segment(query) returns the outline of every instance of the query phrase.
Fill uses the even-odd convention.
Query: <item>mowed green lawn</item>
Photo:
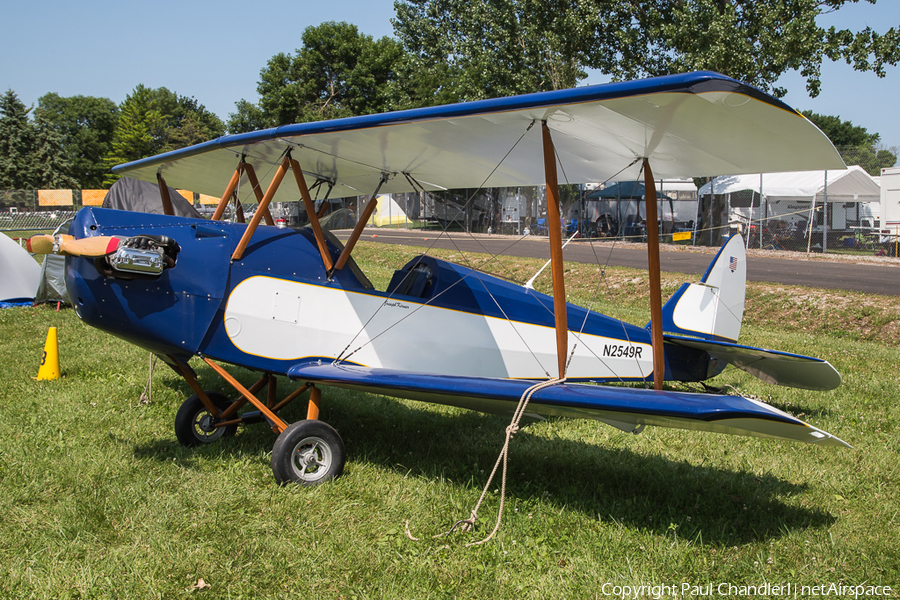
[[[758,439],[651,428],[636,437],[594,421],[554,420],[527,424],[512,441],[505,516],[497,537],[482,546],[465,546],[490,532],[499,506],[499,493],[488,494],[478,531],[434,538],[473,509],[503,441],[506,418],[326,388],[321,418],[337,428],[346,443],[348,461],[343,478],[315,488],[276,487],[268,464],[275,435],[263,425],[250,426],[211,447],[185,449],[178,445],[171,425],[189,389],[169,368],[156,363],[150,403],[139,400],[148,382],[149,353],[81,324],[72,310],[43,307],[0,310],[0,598],[590,598],[623,595],[622,586],[646,586],[630,597],[688,596],[694,586],[712,586],[713,595],[750,595],[736,586],[757,586],[775,598],[784,594],[762,586],[793,584],[798,595],[812,596],[800,586],[893,586],[893,598],[900,592],[900,299],[751,283],[741,342],[827,358],[843,375],[843,386],[827,393],[772,387],[730,367],[711,383],[768,401],[853,444],[853,451]],[[570,300],[640,324],[647,321],[645,272],[568,264]],[[412,252],[362,243],[357,259],[379,287]],[[502,268],[481,255],[437,254],[523,280],[540,268],[540,261],[507,258]],[[58,327],[63,379],[34,381],[49,326]],[[194,364],[205,387],[231,393],[205,365]],[[305,402],[297,402],[282,413],[290,422],[305,417]],[[687,278],[664,274],[665,295]],[[256,379],[253,373],[231,369],[247,385]],[[297,386],[281,380],[280,394]]]

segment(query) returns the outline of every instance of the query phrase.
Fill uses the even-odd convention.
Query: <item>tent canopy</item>
[[[877,181],[859,166],[850,166],[846,170],[806,171],[762,174],[762,195],[773,201],[781,200],[810,201],[814,196],[817,204],[825,200],[825,178],[827,173],[827,201],[832,202],[880,202],[880,186]],[[760,192],[760,174],[737,175],[716,177],[711,183],[705,184],[699,191],[700,195],[736,193],[742,191]]]
[[[40,280],[41,267],[27,251],[5,234],[0,233],[0,301],[10,301],[33,300]]]
[[[645,191],[643,183],[630,181],[612,183],[602,190],[597,190],[587,195],[586,199],[620,199],[624,200],[629,199],[643,200]],[[664,191],[657,191],[657,196],[661,199],[663,195],[668,196]]]
[[[619,182],[611,184],[603,189],[595,191],[588,195],[586,199],[643,199],[644,195],[644,187],[643,183],[629,181],[627,182]]]
[[[377,198],[377,209],[373,214],[369,222],[379,227],[384,226],[395,225],[404,223],[408,220],[405,212],[397,202],[391,197],[391,195],[382,195]]]

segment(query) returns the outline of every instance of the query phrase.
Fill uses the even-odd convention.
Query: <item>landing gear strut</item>
[[[202,390],[197,382],[196,375],[186,362],[168,355],[165,361],[178,371],[195,393],[184,402],[176,415],[175,430],[178,441],[186,447],[212,443],[234,434],[238,424],[265,420],[278,436],[273,447],[271,465],[276,481],[282,485],[294,483],[306,486],[317,485],[342,475],[346,457],[343,442],[335,429],[318,419],[321,394],[319,389],[309,384],[303,385],[279,402],[276,397],[276,377],[268,373],[248,389],[242,385],[221,366],[204,357],[204,361],[242,395],[238,400],[233,401],[221,393]],[[306,420],[288,424],[275,413],[308,390],[310,394]],[[267,399],[264,403],[255,396],[263,387],[267,387]],[[238,411],[248,403],[257,409],[239,415]]]

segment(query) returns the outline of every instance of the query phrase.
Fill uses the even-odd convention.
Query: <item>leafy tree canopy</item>
[[[163,87],[152,89],[139,84],[119,107],[119,117],[105,162],[106,168],[210,140],[223,135],[225,128],[221,120],[193,98],[178,95]],[[118,177],[108,173],[104,179],[104,185],[111,185]]]
[[[259,106],[243,99],[235,103],[236,107],[236,112],[230,113],[227,125],[228,132],[234,134],[255,131],[268,128],[273,125]]]
[[[866,128],[854,125],[849,121],[844,121],[840,117],[821,115],[808,110],[801,113],[815,124],[831,141],[836,146],[875,146],[880,140],[880,133],[869,133]]]
[[[810,96],[818,96],[821,87],[820,70],[823,59],[842,60],[860,71],[871,71],[880,77],[885,76],[884,65],[896,65],[900,57],[900,36],[894,27],[881,36],[868,27],[858,32],[832,27],[826,30],[816,23],[816,17],[860,0],[698,0],[690,1],[652,0],[638,3],[642,8],[634,12],[640,30],[645,33],[639,38],[642,52],[648,60],[643,71],[638,61],[624,61],[621,75],[641,74],[656,75],[670,72],[711,69],[753,84],[780,97],[787,91],[775,86],[777,79],[787,71],[797,70],[805,78]],[[865,0],[873,5],[877,0]]]
[[[881,169],[894,166],[897,161],[897,148],[885,148],[877,146],[842,146],[844,147],[837,147],[843,159],[847,165],[859,165],[872,176],[881,176]]]
[[[239,132],[255,128],[383,112],[397,107],[397,70],[404,53],[398,42],[387,37],[377,40],[358,32],[356,26],[345,23],[326,22],[306,29],[301,36],[302,46],[294,55],[281,53],[273,57],[261,72],[258,87],[260,98],[258,107],[243,100],[237,103],[238,112],[230,115],[228,131]]]
[[[481,97],[557,87],[568,87],[584,77],[582,67],[596,69],[619,80],[704,69],[715,70],[781,96],[787,91],[776,86],[777,79],[787,71],[798,70],[806,80],[809,94],[816,97],[821,89],[820,70],[823,59],[843,60],[859,71],[870,71],[883,78],[886,65],[896,65],[900,57],[900,35],[895,27],[880,35],[868,27],[859,32],[819,27],[815,18],[858,0],[396,0],[395,32],[411,53],[420,59],[423,68],[445,61],[459,80],[444,83],[460,87],[462,97],[483,93]]]
[[[77,182],[77,187],[85,189],[95,189],[102,187],[105,170],[103,159],[109,153],[113,136],[118,120],[118,107],[110,99],[84,96],[62,97],[55,93],[50,93],[41,97],[38,102],[38,108],[52,129],[60,136],[66,162],[70,165],[69,173]]]
[[[432,73],[439,92],[448,100],[469,100],[572,87],[587,75],[582,68],[587,61],[588,38],[593,35],[611,35],[621,23],[604,21],[597,12],[597,3],[572,0],[399,0],[395,2],[396,17],[393,21],[395,31],[418,70]]]
[[[31,187],[35,177],[35,172],[33,156],[35,147],[35,132],[28,119],[28,114],[31,109],[25,106],[14,91],[8,90],[0,99],[0,189],[25,189]]]
[[[35,146],[33,155],[34,167],[34,178],[31,186],[40,189],[73,189],[79,187],[78,183],[70,174],[71,166],[68,160],[63,137],[56,129],[43,110],[39,108],[35,113],[35,119],[33,124],[35,132]]]
[[[66,189],[78,187],[77,182],[70,176],[71,166],[67,160],[63,137],[48,118],[46,112],[40,108],[35,111],[33,123],[28,117],[31,109],[25,107],[13,90],[8,90],[0,99],[0,189]]]
[[[880,134],[868,132],[866,128],[854,125],[849,121],[844,121],[840,117],[823,115],[818,114],[811,111],[803,111],[802,114],[815,124],[827,136],[840,152],[846,164],[851,165],[859,165],[871,175],[880,177],[882,168],[894,166],[897,160],[896,149],[889,149],[880,147]]]

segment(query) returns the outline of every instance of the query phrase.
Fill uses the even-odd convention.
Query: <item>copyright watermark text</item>
[[[805,585],[793,583],[763,583],[756,585],[736,584],[725,582],[695,584],[682,582],[675,584],[654,584],[626,585],[610,583],[604,583],[600,590],[602,596],[631,600],[641,598],[651,598],[655,600],[678,597],[691,598],[726,596],[732,597],[737,596],[748,597],[759,596],[795,598],[808,597],[891,597],[895,594],[892,586],[863,584],[857,585],[849,585],[837,583],[814,585]]]

